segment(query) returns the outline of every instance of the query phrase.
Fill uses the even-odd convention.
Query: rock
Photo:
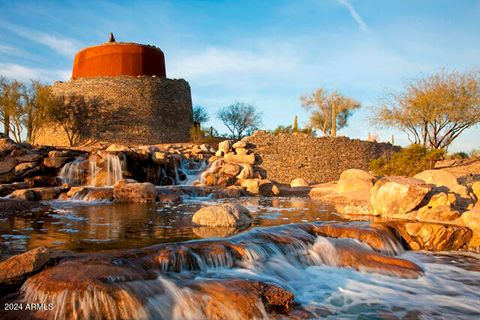
[[[472,202],[467,187],[459,184],[457,178],[451,173],[445,170],[426,170],[414,176],[415,178],[423,180],[427,183],[433,184],[439,187],[445,187],[459,195],[457,203],[458,207],[467,208]]]
[[[9,155],[7,155],[3,161],[0,161],[0,175],[7,173],[12,171],[18,163],[18,161],[13,157]]]
[[[219,173],[217,176],[216,185],[225,187],[234,185],[235,184],[237,180],[235,176],[232,175]]]
[[[241,182],[241,186],[245,188],[247,192],[251,193],[252,194],[258,194],[259,192],[259,186],[260,184],[258,179],[246,179]]]
[[[0,197],[3,197],[11,193],[16,190],[22,189],[26,189],[31,187],[32,186],[30,183],[24,182],[14,182],[16,183],[6,184],[1,184],[0,187]]]
[[[232,144],[231,140],[224,140],[218,144],[218,150],[224,152],[222,153],[226,154],[230,151]]]
[[[118,202],[125,202],[142,203],[155,202],[157,194],[155,186],[151,183],[147,182],[143,183],[139,183],[134,180],[130,179],[124,179],[115,183],[113,190],[114,200]]]
[[[235,142],[232,147],[235,149],[244,148],[248,147],[247,146],[247,143],[244,141],[240,141],[242,140]]]
[[[235,149],[236,153],[236,154],[242,155],[244,155],[248,154],[248,150],[244,148],[239,148]]]
[[[49,187],[56,186],[58,185],[58,181],[56,176],[37,175],[37,176],[28,177],[24,178],[24,181],[28,183],[33,187]]]
[[[311,198],[316,199],[335,192],[336,188],[336,184],[334,183],[322,183],[324,184],[313,185],[309,192],[308,196]]]
[[[158,193],[158,201],[163,204],[168,204],[173,205],[178,204],[182,202],[182,198],[180,195],[174,194],[164,194],[160,193],[159,195]]]
[[[226,163],[246,164],[254,165],[255,161],[255,156],[252,152],[252,154],[239,154],[227,153],[224,158]]]
[[[373,211],[370,202],[370,193],[365,190],[360,190],[344,193],[329,193],[322,195],[318,195],[314,197],[316,199],[335,207],[335,211],[343,214],[350,215],[371,215]]]
[[[16,157],[16,158],[19,163],[28,162],[36,162],[40,161],[43,157],[44,156],[38,153],[28,153],[21,156]]]
[[[23,174],[29,170],[37,166],[37,163],[35,162],[23,162],[25,163],[21,163],[16,166],[15,167],[15,175],[19,176]]]
[[[45,167],[58,169],[60,168],[66,163],[72,160],[72,158],[70,157],[47,157],[49,158],[44,158],[44,159],[43,163]]]
[[[232,176],[236,176],[241,172],[242,168],[240,165],[231,163],[227,163],[222,166],[221,172]]]
[[[153,162],[159,165],[164,164],[167,156],[168,155],[164,152],[155,152],[152,154],[152,158]]]
[[[34,190],[30,189],[20,189],[22,190],[17,190],[12,192],[9,197],[9,198],[17,200],[34,201],[36,200],[36,194]]]
[[[273,183],[269,181],[267,182],[261,182],[259,186],[259,194],[262,196],[276,196],[280,195],[281,192],[279,188]]]
[[[248,164],[241,164],[242,169],[241,170],[239,174],[237,175],[237,179],[241,180],[254,178],[253,177],[254,175],[254,171],[252,166]]]
[[[473,234],[471,239],[469,240],[468,245],[469,249],[474,250],[480,253],[480,209],[475,209],[470,211],[464,212],[459,219],[462,223],[465,226],[471,230]]]
[[[9,285],[21,283],[27,275],[29,275],[43,267],[49,261],[49,252],[47,248],[43,247],[40,247],[21,254],[13,256],[5,260],[0,262],[0,284],[7,284]]]
[[[414,250],[442,251],[457,250],[467,247],[466,246],[472,235],[472,231],[465,227],[447,224],[420,222],[412,222],[398,221],[400,222],[388,223],[389,226],[393,227],[413,251]]]
[[[374,215],[380,215],[383,217],[391,217],[397,215],[403,215],[417,208],[422,202],[433,186],[425,183],[421,180],[413,178],[399,177],[385,177],[376,182],[374,186],[371,190],[371,203]]]
[[[125,152],[130,151],[132,150],[128,147],[123,145],[114,144],[111,144],[107,149],[106,147],[105,151],[110,152]]]
[[[292,188],[297,187],[309,187],[309,184],[305,179],[301,178],[297,178],[293,180],[292,180],[290,184],[290,185]]]
[[[0,152],[8,152],[12,151],[17,148],[17,146],[14,141],[9,138],[0,138]]]
[[[455,206],[457,198],[456,197],[454,193],[450,193],[440,192],[439,193],[433,194],[429,200],[428,205],[427,203],[426,207],[434,208],[442,206],[447,206],[451,207]]]
[[[217,226],[222,227],[247,227],[252,223],[253,219],[248,209],[236,203],[229,203],[227,204],[210,206],[202,208],[195,213],[192,219],[192,221],[195,225],[215,227]]]
[[[369,173],[365,171],[357,169],[350,169],[343,171],[337,183],[336,187],[335,192],[340,193],[345,193],[357,191],[362,190],[368,190],[372,187],[375,180],[375,177]]]
[[[193,226],[191,230],[195,233],[194,234],[201,238],[225,237],[227,237],[235,234],[239,232],[239,229],[235,227],[221,227],[215,226],[217,227],[201,226]]]
[[[223,157],[224,153],[223,151],[219,150],[218,149],[215,153],[215,157]]]
[[[83,186],[79,187],[73,187],[68,191],[66,195],[73,200],[90,201],[113,201],[113,189],[108,187],[86,187]]]
[[[480,181],[475,181],[471,186],[472,191],[475,196],[477,200],[477,202],[480,202]]]
[[[460,213],[456,210],[452,209],[449,205],[441,205],[433,207],[425,206],[419,209],[416,214],[416,220],[420,221],[424,221],[443,222],[452,221],[460,217]]]

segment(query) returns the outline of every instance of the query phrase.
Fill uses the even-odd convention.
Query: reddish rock
[[[49,251],[44,247],[40,247],[21,254],[17,255],[11,257],[6,260],[0,262],[0,284],[8,284],[8,285],[20,283],[26,276],[40,269],[48,262],[49,258]]]

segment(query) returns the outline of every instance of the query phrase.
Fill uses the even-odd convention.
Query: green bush
[[[370,162],[370,169],[374,174],[382,176],[388,175],[403,176],[412,176],[425,170],[434,168],[436,162],[443,159],[445,155],[445,151],[442,149],[434,149],[430,150],[418,144],[412,144],[412,145],[388,156],[383,156]]]
[[[276,135],[283,133],[294,133],[299,132],[297,133],[313,134],[313,132],[312,128],[307,127],[305,128],[299,128],[297,127],[296,129],[290,125],[287,126],[279,125],[277,128],[272,131],[271,132]]]

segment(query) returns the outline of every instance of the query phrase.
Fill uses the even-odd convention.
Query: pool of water
[[[229,199],[215,200],[204,198],[188,198],[182,203],[175,206],[151,204],[122,204],[63,201],[48,202],[52,208],[44,212],[37,212],[29,215],[11,216],[0,220],[0,256],[8,256],[41,246],[79,252],[84,252],[141,247],[167,242],[176,242],[208,237],[226,236],[246,230],[229,229],[225,230],[209,230],[193,227],[191,223],[192,216],[200,207],[233,200]],[[270,226],[293,223],[326,220],[343,220],[340,216],[334,213],[332,208],[321,203],[302,198],[243,198],[238,201],[252,212],[255,220],[251,228],[257,226]]]

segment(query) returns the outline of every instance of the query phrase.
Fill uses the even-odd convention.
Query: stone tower
[[[92,116],[91,123],[82,134],[82,140],[91,142],[100,141],[123,144],[152,144],[176,142],[184,142],[189,140],[189,131],[192,125],[192,103],[189,83],[182,79],[167,79],[166,74],[165,59],[162,51],[155,46],[132,43],[116,42],[112,34],[109,42],[82,49],[75,56],[71,80],[66,82],[56,82],[52,87],[52,91],[56,96],[81,95],[91,104],[96,116]],[[68,145],[68,140],[61,128],[48,127],[42,129],[35,142],[39,144],[52,145]]]

